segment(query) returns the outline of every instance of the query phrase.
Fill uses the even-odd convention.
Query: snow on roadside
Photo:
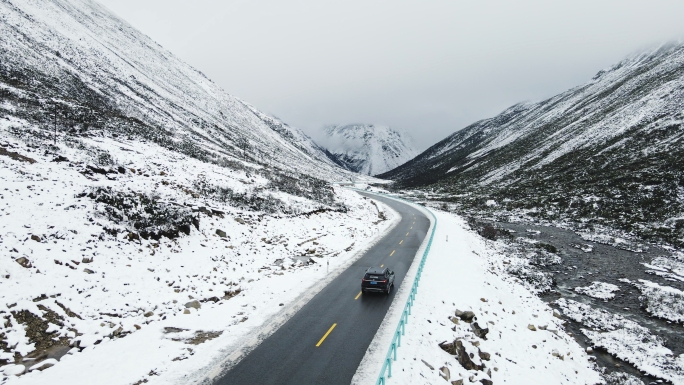
[[[592,362],[577,342],[563,331],[562,320],[554,316],[552,309],[505,272],[505,267],[493,263],[502,257],[475,233],[467,229],[467,224],[459,217],[443,212],[435,211],[438,222],[434,241],[423,272],[415,303],[398,352],[398,360],[392,365],[392,375],[387,384],[439,384],[453,381],[493,383],[529,384],[531,378],[536,383],[561,384],[593,384],[603,382]],[[389,345],[387,341],[380,345],[374,340],[354,378],[353,384],[375,383]],[[375,340],[387,340],[387,330],[391,338],[397,324],[397,319],[384,323]],[[386,320],[403,307],[406,297],[398,294]]]
[[[313,200],[285,193],[248,166],[241,170],[215,166],[156,146],[106,138],[82,138],[76,147],[62,146],[63,160],[20,142],[3,142],[11,156],[0,156],[0,248],[3,257],[0,267],[0,384],[76,384],[186,383],[188,377],[205,368],[208,363],[226,355],[224,348],[235,345],[300,299],[305,291],[325,277],[328,261],[330,273],[345,265],[396,220],[393,210],[341,188],[325,188],[335,198],[335,206],[325,206]],[[154,221],[146,209],[162,209],[163,214],[177,215],[180,220],[194,220],[175,227],[163,227],[172,237],[146,237],[126,224],[131,215]],[[235,206],[234,201],[220,199],[215,192],[218,185],[249,206],[255,196],[282,211],[266,212]],[[114,166],[99,166],[97,159],[103,157]]]
[[[620,290],[617,285],[597,281],[593,281],[591,285],[583,287],[576,287],[574,291],[581,294],[584,294],[593,298],[601,299],[606,300],[611,299],[615,297],[615,292]]]
[[[664,346],[664,341],[659,337],[653,334],[646,328],[633,321],[601,309],[596,309],[588,305],[568,299],[562,298],[556,301],[564,315],[585,326],[582,331],[592,342],[596,346],[602,347],[611,354],[625,361],[629,362],[642,371],[670,381],[675,384],[684,384],[684,355],[675,357],[670,349]]]

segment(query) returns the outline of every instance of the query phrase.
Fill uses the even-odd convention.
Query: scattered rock
[[[187,302],[185,305],[186,309],[189,308],[201,309],[201,303],[197,300],[192,300],[194,301]]]
[[[217,235],[223,238],[225,238],[227,235],[225,231],[218,229],[217,228],[216,233]]]
[[[20,257],[15,261],[23,267],[26,268],[31,268],[32,266],[32,265],[28,259],[29,258],[24,257]]]
[[[483,298],[480,298],[481,302],[488,302],[487,299]]]
[[[563,355],[558,352],[558,350],[554,349],[551,354],[552,354],[552,356],[559,358],[559,359],[564,360],[564,359]]]
[[[588,354],[592,354],[594,351],[592,347],[588,347],[587,346],[586,351]]]
[[[185,310],[184,308],[183,314],[191,314],[190,310],[186,308]]]
[[[31,239],[37,242],[41,242],[42,240],[40,236],[33,234],[35,235],[31,235]]]
[[[428,363],[424,360],[421,359],[421,360],[430,370],[434,370],[434,367]]]
[[[207,331],[198,330],[193,337],[185,341],[187,344],[198,345],[209,340],[216,338],[222,335],[223,331],[213,331],[205,332]]]
[[[491,355],[490,354],[486,352],[478,351],[478,353],[479,357],[483,360],[489,361],[491,359]]]
[[[243,225],[245,224],[245,222],[242,218],[236,217],[235,216],[235,221]]]
[[[136,330],[140,330],[141,328],[142,327],[136,324],[132,325],[134,326]]]
[[[487,339],[486,336],[490,329],[486,328],[481,328],[478,324],[477,322],[471,324],[471,328],[475,334],[476,335],[480,338],[481,338],[485,340]]]
[[[475,314],[471,311],[461,311],[457,309],[455,312],[456,317],[458,317],[462,320],[469,323],[476,319]]]
[[[481,379],[480,382],[484,385],[493,385],[493,382],[491,380],[487,379]]]
[[[451,384],[454,385],[463,385],[463,379],[459,379],[459,380],[452,381]]]
[[[466,350],[461,339],[456,339],[453,344],[457,355],[458,362],[467,370],[476,370],[481,371],[484,367],[484,365],[478,365],[474,363],[469,355]]]
[[[154,315],[154,312],[150,311],[149,311],[145,313],[144,312],[144,317],[150,317]]]
[[[528,327],[528,329],[532,331],[536,331],[537,330],[535,326],[533,324],[529,324]]]
[[[96,272],[90,269],[86,268],[85,268],[83,271],[88,274],[93,274]]]
[[[440,373],[438,374],[447,381],[451,380],[450,379],[450,369],[445,366],[444,366],[439,369]]]
[[[459,319],[457,317],[451,316],[449,318],[451,322],[455,324],[459,324]]]
[[[81,262],[84,263],[92,263],[94,259],[94,257],[84,257]]]
[[[52,162],[68,162],[69,160],[65,156],[59,155],[53,159]]]

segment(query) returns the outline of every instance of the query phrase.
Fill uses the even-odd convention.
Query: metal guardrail
[[[397,357],[397,348],[401,346],[401,336],[405,334],[405,326],[408,322],[408,316],[411,315],[411,309],[417,293],[420,279],[433,239],[437,224],[437,220],[434,214],[428,210],[434,221],[433,228],[427,245],[425,249],[418,268],[409,297],[404,307],[400,321],[395,332],[378,379],[375,385],[386,385],[387,379],[392,377],[392,361],[396,361]],[[409,202],[408,200],[394,196],[391,197]]]

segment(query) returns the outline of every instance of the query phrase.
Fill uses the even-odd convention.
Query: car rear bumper
[[[362,291],[377,292],[383,292],[387,291],[387,287],[385,284],[384,286],[378,285],[362,285]]]

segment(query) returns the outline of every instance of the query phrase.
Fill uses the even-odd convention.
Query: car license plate
[[[373,281],[369,283],[372,285],[374,285],[378,283]]]

